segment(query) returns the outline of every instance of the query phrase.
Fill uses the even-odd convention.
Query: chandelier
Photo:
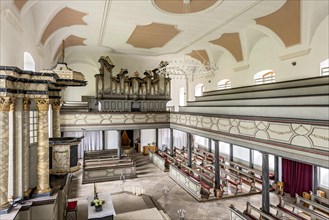
[[[183,44],[184,51],[192,51],[189,53],[184,53],[184,55],[178,58],[173,59],[169,60],[164,72],[166,73],[168,77],[173,78],[191,78],[198,77],[200,78],[209,76],[214,74],[214,73],[218,68],[215,63],[210,62],[208,55],[206,50],[197,50],[193,49],[192,45],[185,40]],[[184,13],[186,17],[186,28],[189,22],[190,6],[190,0],[183,0]]]

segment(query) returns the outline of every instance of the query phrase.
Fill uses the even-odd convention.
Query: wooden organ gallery
[[[171,1],[158,0],[138,1],[51,1],[9,0],[0,3],[0,219],[16,220],[157,219],[213,219],[248,220],[252,219],[317,220],[329,219],[329,58],[329,2],[300,0],[260,1],[179,0]]]

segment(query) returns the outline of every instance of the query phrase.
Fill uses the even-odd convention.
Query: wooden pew
[[[281,209],[271,204],[270,205],[270,209],[274,211],[276,211],[276,216],[281,219],[286,218],[290,219],[291,220],[305,220],[305,219],[299,216],[291,214],[291,213],[286,211],[283,209]]]
[[[183,172],[184,172],[192,178],[199,182],[201,185],[201,186],[203,189],[208,195],[207,195],[208,197],[213,194],[215,185],[214,181],[210,180],[203,175],[199,172],[193,169],[182,163],[180,166]]]
[[[247,207],[245,211],[243,213],[252,219],[261,219],[274,220],[278,220],[280,219],[270,214],[267,214],[253,206],[248,202],[247,203]],[[256,213],[260,216],[259,217],[255,216],[256,215],[252,213],[254,212]]]
[[[284,200],[282,196],[280,196],[279,199],[280,203],[276,206],[279,208],[284,210],[292,215],[295,215],[295,217],[305,220],[307,220],[308,219],[304,217],[299,214],[300,213],[310,216],[311,220],[327,220],[328,218],[314,211],[299,205],[290,203]],[[289,208],[285,206],[287,205],[289,206],[293,209],[291,210],[289,210]]]
[[[229,208],[231,212],[231,219],[247,220],[252,220],[252,218],[250,218],[250,217],[246,215],[242,212],[235,208],[233,204],[232,203],[229,207]]]
[[[314,201],[315,201],[327,207],[329,207],[329,199],[321,197],[318,196],[311,191],[310,190],[311,200]]]
[[[322,212],[317,212],[315,213],[319,213],[319,214],[327,217],[328,220],[329,216],[325,214],[329,214],[329,208],[322,205],[318,203],[311,200],[306,199],[300,196],[296,193],[295,198],[296,196],[296,204],[299,206],[303,206],[305,204],[309,205],[309,209],[313,211],[316,209]]]

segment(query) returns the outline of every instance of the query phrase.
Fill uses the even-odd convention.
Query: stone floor
[[[230,212],[228,207],[232,204],[239,210],[244,210],[248,201],[256,207],[261,207],[261,194],[253,195],[249,196],[218,200],[199,203],[182,188],[171,179],[168,175],[168,173],[164,173],[149,161],[147,156],[137,155],[135,159],[137,166],[137,174],[138,178],[126,180],[124,190],[128,192],[132,192],[134,187],[144,188],[146,194],[150,195],[155,202],[168,214],[171,219],[178,219],[178,209],[186,209],[186,214],[185,219],[230,219]],[[87,196],[93,194],[93,184],[86,184],[82,185],[82,172],[81,170],[75,173],[69,198],[72,199],[78,200],[78,219],[81,220],[87,219]],[[96,183],[98,193],[99,192],[113,194],[112,200],[113,198],[114,207],[120,207],[120,212],[122,213],[138,209],[139,206],[144,207],[136,199],[136,202],[131,201],[127,202],[121,201],[122,199],[116,198],[115,195],[120,194],[122,190],[122,181],[113,181],[109,182]],[[272,204],[278,204],[278,198],[274,193],[270,193],[270,200]],[[170,189],[168,198],[166,203],[163,190],[166,185]]]

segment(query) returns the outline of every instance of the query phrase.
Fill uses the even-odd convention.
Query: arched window
[[[275,74],[273,70],[264,70],[259,72],[254,75],[254,80],[255,84],[262,84],[271,83],[275,82]]]
[[[35,63],[33,58],[31,54],[27,52],[24,52],[24,70],[35,71]]]
[[[320,63],[320,76],[325,76],[329,75],[329,59],[325,60]]]
[[[197,84],[195,87],[195,96],[202,96],[202,95],[204,91],[204,85],[202,84]]]
[[[179,89],[179,106],[185,106],[185,88],[183,87]]]
[[[224,80],[220,80],[217,85],[217,88],[220,90],[224,89],[228,89],[231,88],[231,81],[228,79],[222,79]]]

